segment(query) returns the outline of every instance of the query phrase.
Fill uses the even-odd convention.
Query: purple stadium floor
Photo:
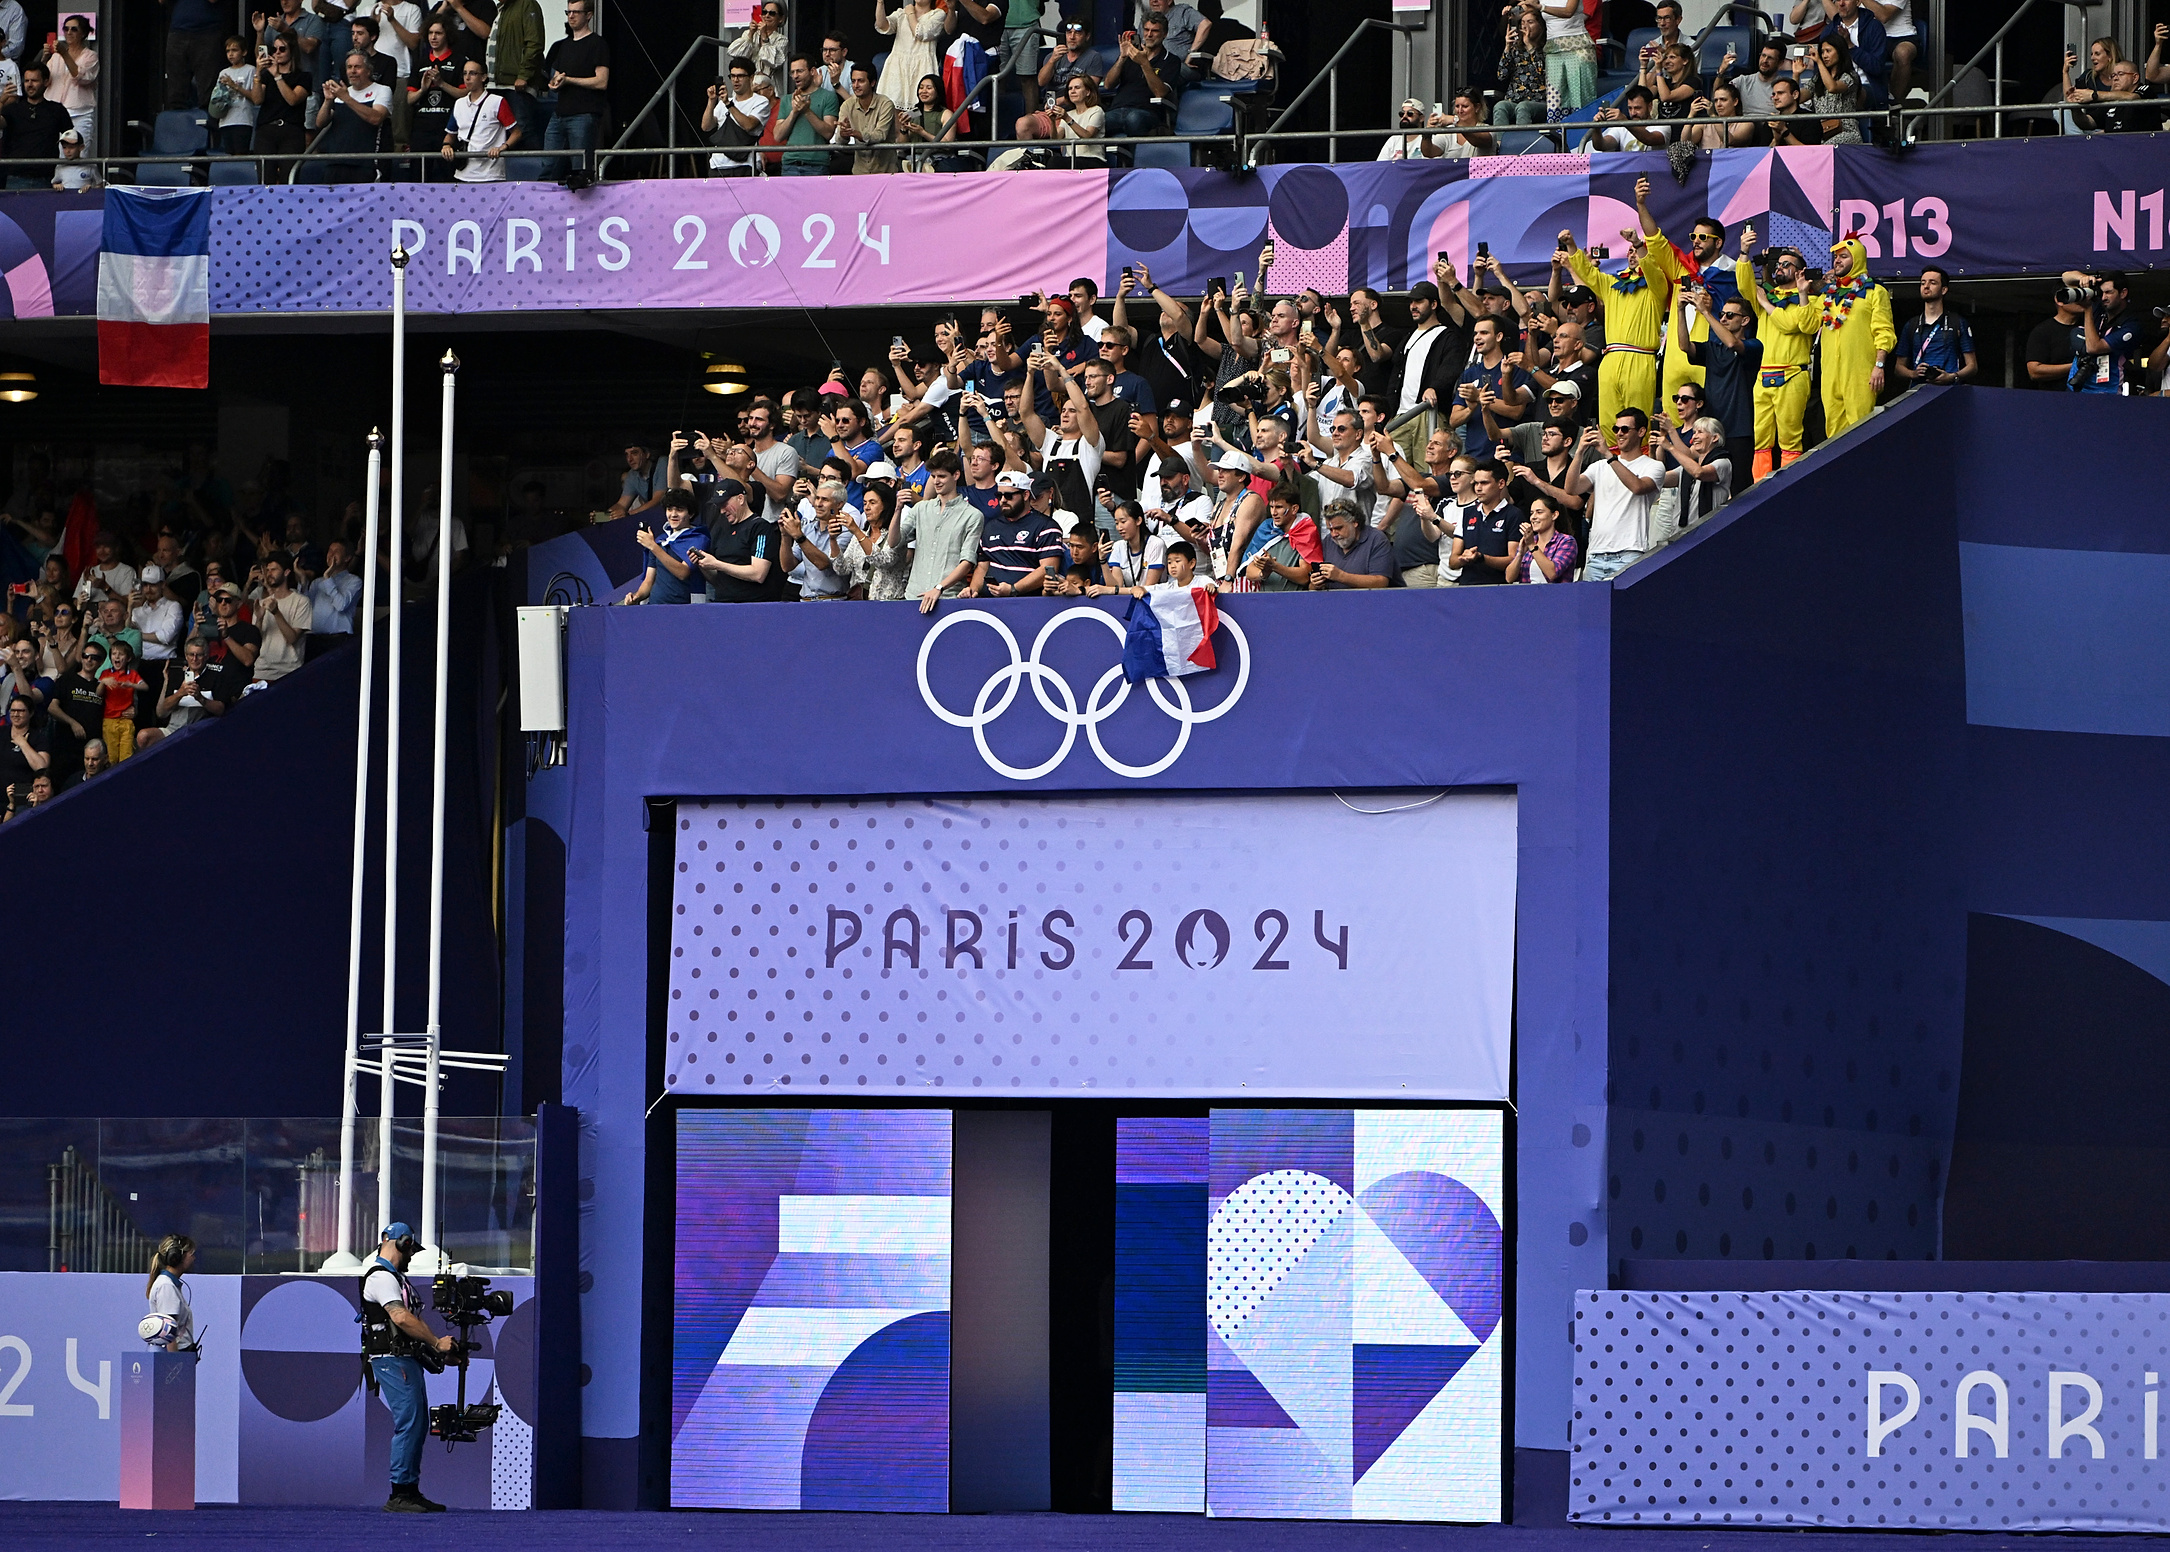
[[[348,1510],[210,1507],[184,1514],[123,1511],[103,1504],[0,1503],[0,1546],[11,1552],[145,1547],[148,1541],[175,1542],[206,1552],[294,1552],[384,1552],[387,1547],[444,1548],[449,1552],[583,1552],[728,1547],[733,1552],[848,1552],[878,1546],[885,1552],[979,1552],[1364,1552],[1596,1552],[1599,1541],[1633,1552],[1920,1552],[1919,1537],[1877,1533],[1676,1529],[1613,1530],[1550,1526],[1461,1527],[1214,1520],[1184,1516],[1114,1515],[866,1516],[841,1514],[609,1513],[456,1513],[424,1518]],[[2080,1537],[1990,1535],[1965,1542],[1967,1552],[2078,1548]]]

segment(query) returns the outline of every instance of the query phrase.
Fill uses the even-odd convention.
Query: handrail
[[[640,127],[654,110],[673,90],[680,75],[692,61],[696,53],[705,47],[720,49],[727,46],[723,39],[705,35],[695,39],[659,85],[655,92],[641,110],[629,120],[615,143],[607,149],[614,152],[627,149],[626,143],[636,129]]]
[[[2022,0],[2020,6],[2013,14],[1965,65],[1952,73],[1943,87],[1930,98],[1926,106],[1932,109],[1953,89],[1961,78],[1973,70],[2000,47],[2008,35],[2036,4],[2038,0]],[[2001,79],[1998,88],[2001,92]]]
[[[1699,56],[1702,48],[1711,33],[1716,30],[1722,21],[1736,12],[1742,12],[1754,18],[1759,25],[1768,19],[1767,13],[1756,6],[1740,0],[1729,0],[1720,6],[1710,21],[1694,38],[1691,46]]]
[[[1423,30],[1427,22],[1403,25],[1368,16],[1361,20],[1342,44],[1294,98],[1274,109],[1273,122],[1278,123],[1302,104],[1330,74],[1366,31],[1376,29],[1392,33],[1408,34]],[[1352,133],[1368,133],[1368,131],[1352,131]]]

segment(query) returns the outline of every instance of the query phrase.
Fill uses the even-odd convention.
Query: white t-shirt
[[[377,1304],[387,1309],[404,1308],[404,1282],[400,1275],[382,1264],[373,1264],[364,1279],[362,1296],[365,1302]]]
[[[116,561],[109,567],[102,568],[96,565],[87,568],[79,579],[73,595],[79,603],[97,596],[125,597],[135,591],[138,585],[138,572],[126,563]],[[95,590],[102,586],[104,593],[99,595]]]
[[[1568,16],[1555,16],[1548,10],[1542,11],[1547,41],[1579,35],[1586,39],[1589,35],[1580,9],[1578,5]]]
[[[1445,334],[1444,327],[1435,325],[1410,334],[1403,346],[1404,359],[1402,389],[1397,411],[1404,413],[1416,407],[1421,399],[1429,353]],[[1447,406],[1440,406],[1442,414]]]
[[[183,1350],[195,1346],[192,1311],[185,1283],[174,1277],[162,1274],[156,1278],[149,1297],[148,1306],[150,1314],[169,1316],[174,1320],[179,1330],[176,1345]]]
[[[1165,568],[1167,541],[1158,534],[1150,534],[1145,538],[1142,560],[1125,539],[1118,538],[1109,553],[1108,563],[1121,569],[1128,585],[1138,585],[1147,581],[1147,574],[1157,568]]]
[[[466,182],[503,181],[508,174],[504,160],[490,158],[486,153],[505,145],[518,120],[506,96],[492,89],[478,102],[463,95],[455,100],[452,110],[452,137],[457,143],[454,151],[467,153],[455,158],[454,180]]]
[[[1641,553],[1649,548],[1649,521],[1657,490],[1633,495],[1612,468],[1611,461],[1599,461],[1588,468],[1594,514],[1589,537],[1590,554]],[[1622,461],[1626,469],[1655,483],[1665,471],[1658,459],[1642,456]]]
[[[758,93],[751,93],[743,100],[726,96],[717,103],[716,117],[719,125],[724,121],[727,108],[734,108],[740,113],[758,120],[765,129],[773,106],[769,98]],[[735,155],[719,151],[711,155],[710,170],[722,170],[744,168],[751,164],[751,156],[748,151]],[[755,132],[757,139],[762,130],[758,128]]]
[[[1440,532],[1438,540],[1438,564],[1443,578],[1454,579],[1460,577],[1460,570],[1449,565],[1455,541],[1464,531],[1464,515],[1470,507],[1447,498],[1435,503],[1435,512]]]
[[[1100,339],[1110,325],[1095,314],[1087,313],[1081,322],[1081,329],[1086,337],[1096,342]]]
[[[1594,150],[1618,152],[1645,151],[1651,149],[1625,128],[1609,125],[1595,131],[1591,143]]]
[[[1194,499],[1209,486],[1204,470],[1199,467],[1195,442],[1188,441],[1178,444],[1171,444],[1172,449],[1190,469],[1189,499]],[[1162,460],[1156,457],[1151,471],[1141,479],[1139,497],[1140,505],[1149,511],[1166,505],[1162,490],[1159,470]]]
[[[1058,457],[1074,458],[1078,461],[1088,492],[1094,489],[1102,462],[1102,450],[1100,446],[1083,438],[1067,440],[1060,437],[1058,430],[1051,427],[1038,447],[1043,459],[1051,461]]]
[[[245,63],[223,69],[218,77],[232,89],[235,99],[234,104],[218,119],[219,127],[253,126],[257,121],[259,105],[251,101],[246,94],[255,83],[256,69],[253,64]]]
[[[393,58],[397,66],[398,77],[403,83],[412,71],[411,51],[391,25],[392,17],[411,32],[422,33],[423,23],[421,8],[411,0],[364,0],[352,10],[350,19],[374,16],[381,26],[375,50]]]

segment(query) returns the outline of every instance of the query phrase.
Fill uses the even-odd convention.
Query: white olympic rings
[[[971,730],[978,752],[993,771],[1014,781],[1034,781],[1056,770],[1071,753],[1080,727],[1103,765],[1114,774],[1134,779],[1150,778],[1168,769],[1185,750],[1193,726],[1219,719],[1235,706],[1246,688],[1250,666],[1247,641],[1238,623],[1224,612],[1217,617],[1237,647],[1238,667],[1234,687],[1220,704],[1203,712],[1194,710],[1183,678],[1150,678],[1145,684],[1153,702],[1179,724],[1179,733],[1171,750],[1150,765],[1131,765],[1114,758],[1103,744],[1097,728],[1124,704],[1132,690],[1119,661],[1097,680],[1082,709],[1064,676],[1041,661],[1044,646],[1059,626],[1076,619],[1096,620],[1108,627],[1121,644],[1126,635],[1125,625],[1113,615],[1088,606],[1074,606],[1055,615],[1038,631],[1029,656],[1022,655],[1017,637],[1000,617],[986,610],[965,609],[946,615],[925,635],[917,658],[917,683],[927,707],[946,724]],[[967,622],[983,624],[994,630],[1009,650],[1010,664],[995,671],[979,689],[969,715],[953,712],[939,701],[928,682],[928,660],[936,641],[952,626]],[[1005,763],[990,749],[985,730],[1014,703],[1020,683],[1028,678],[1040,707],[1064,726],[1062,741],[1053,755],[1037,766],[1022,768]],[[1112,684],[1116,692],[1103,704]]]

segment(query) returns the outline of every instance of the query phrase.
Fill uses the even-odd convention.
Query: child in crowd
[[[148,686],[134,663],[134,650],[125,638],[115,637],[110,641],[108,664],[98,679],[105,692],[103,734],[108,758],[113,764],[126,760],[134,752],[137,696]]]

